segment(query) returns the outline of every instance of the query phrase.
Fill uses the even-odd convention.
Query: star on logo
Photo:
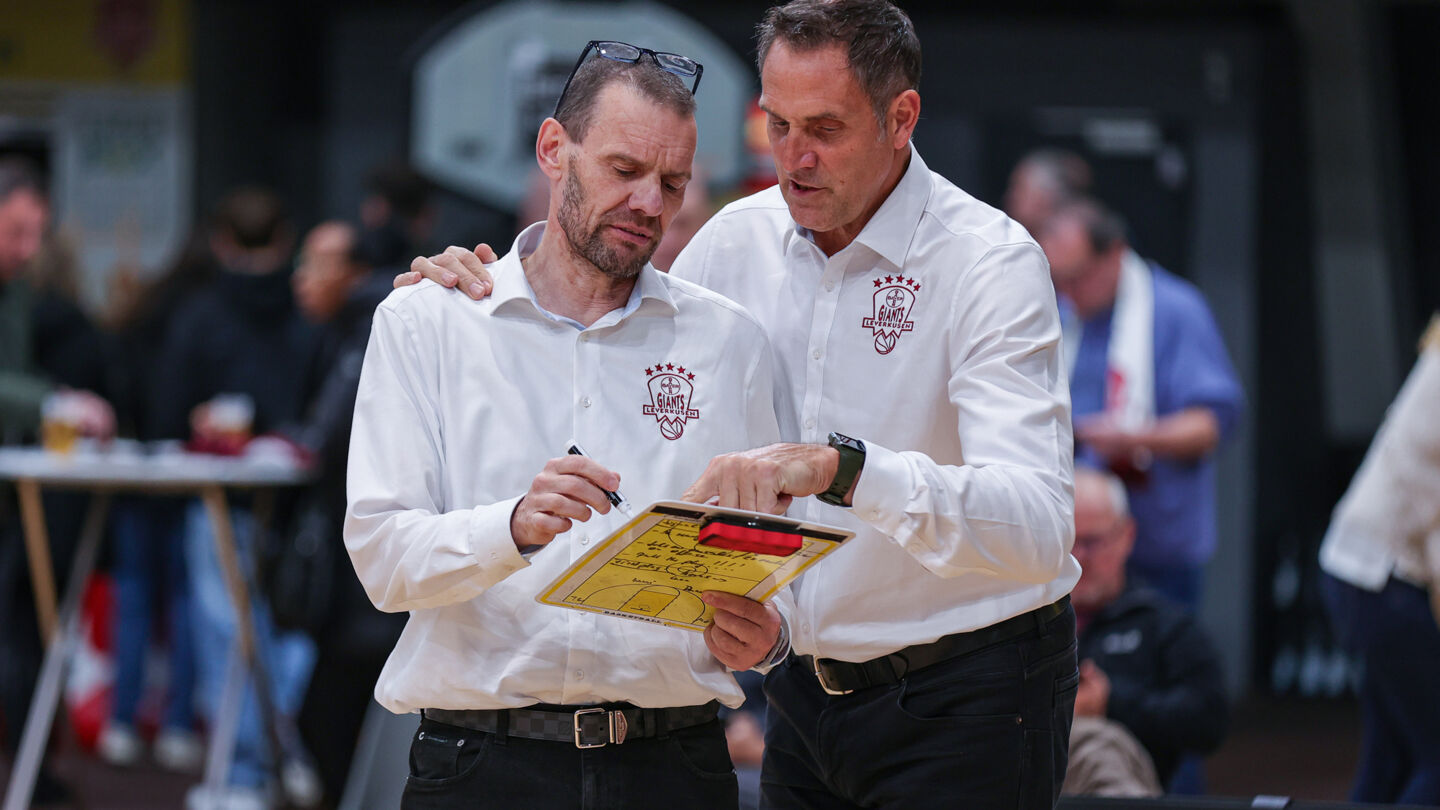
[[[894,276],[886,276],[883,281],[887,284],[893,283]]]
[[[670,363],[666,363],[665,366],[666,370],[671,371],[675,370],[674,369],[674,365]]]
[[[877,289],[878,288],[882,286],[882,280],[878,278],[874,280],[874,285]]]
[[[687,373],[686,375],[688,379],[693,380],[695,379],[695,374],[693,373]]]
[[[645,370],[646,377],[647,376],[653,376],[654,370],[649,367],[648,366]]]
[[[676,370],[678,374],[685,374],[686,372],[685,368],[683,366],[679,366]]]

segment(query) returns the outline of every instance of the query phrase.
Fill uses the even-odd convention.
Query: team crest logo
[[[888,276],[873,280],[877,289],[873,296],[873,315],[862,320],[862,326],[871,329],[874,335],[874,347],[879,354],[885,355],[893,351],[902,332],[913,331],[913,321],[908,320],[921,285],[917,280],[900,276]]]
[[[699,411],[690,407],[693,398],[695,374],[687,371],[684,367],[666,363],[645,370],[651,403],[642,407],[644,413],[655,417],[665,438],[671,440],[680,439],[688,420],[700,418]]]

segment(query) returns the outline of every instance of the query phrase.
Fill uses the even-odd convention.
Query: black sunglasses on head
[[[588,42],[568,77],[556,104],[557,113],[575,75],[592,50],[600,57],[626,63],[638,63],[643,55],[648,55],[659,68],[685,79],[693,79],[691,88],[692,97],[695,93],[703,73],[703,65],[689,57],[667,52],[660,52],[618,41],[599,41],[593,40]]]

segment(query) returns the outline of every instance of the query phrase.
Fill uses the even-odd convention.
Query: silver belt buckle
[[[575,711],[572,718],[574,743],[578,749],[589,749],[603,747],[610,743],[619,744],[624,742],[628,733],[628,722],[621,710],[610,711],[602,707],[593,707]],[[582,715],[607,714],[607,721],[608,739],[597,743],[585,743],[582,738]]]
[[[833,688],[829,685],[827,681],[821,666],[819,657],[812,657],[812,668],[819,684],[825,693],[832,696],[841,696],[850,694],[855,690],[841,690]]]

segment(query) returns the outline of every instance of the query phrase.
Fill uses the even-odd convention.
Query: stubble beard
[[[559,224],[574,254],[585,260],[606,276],[623,280],[635,278],[649,261],[658,246],[658,233],[639,254],[627,254],[606,243],[602,236],[603,230],[618,219],[607,214],[602,216],[594,228],[587,232],[583,220],[583,211],[587,195],[572,163],[567,169],[567,175],[562,192],[562,201],[559,213]],[[654,218],[631,220],[655,230],[659,224]]]

